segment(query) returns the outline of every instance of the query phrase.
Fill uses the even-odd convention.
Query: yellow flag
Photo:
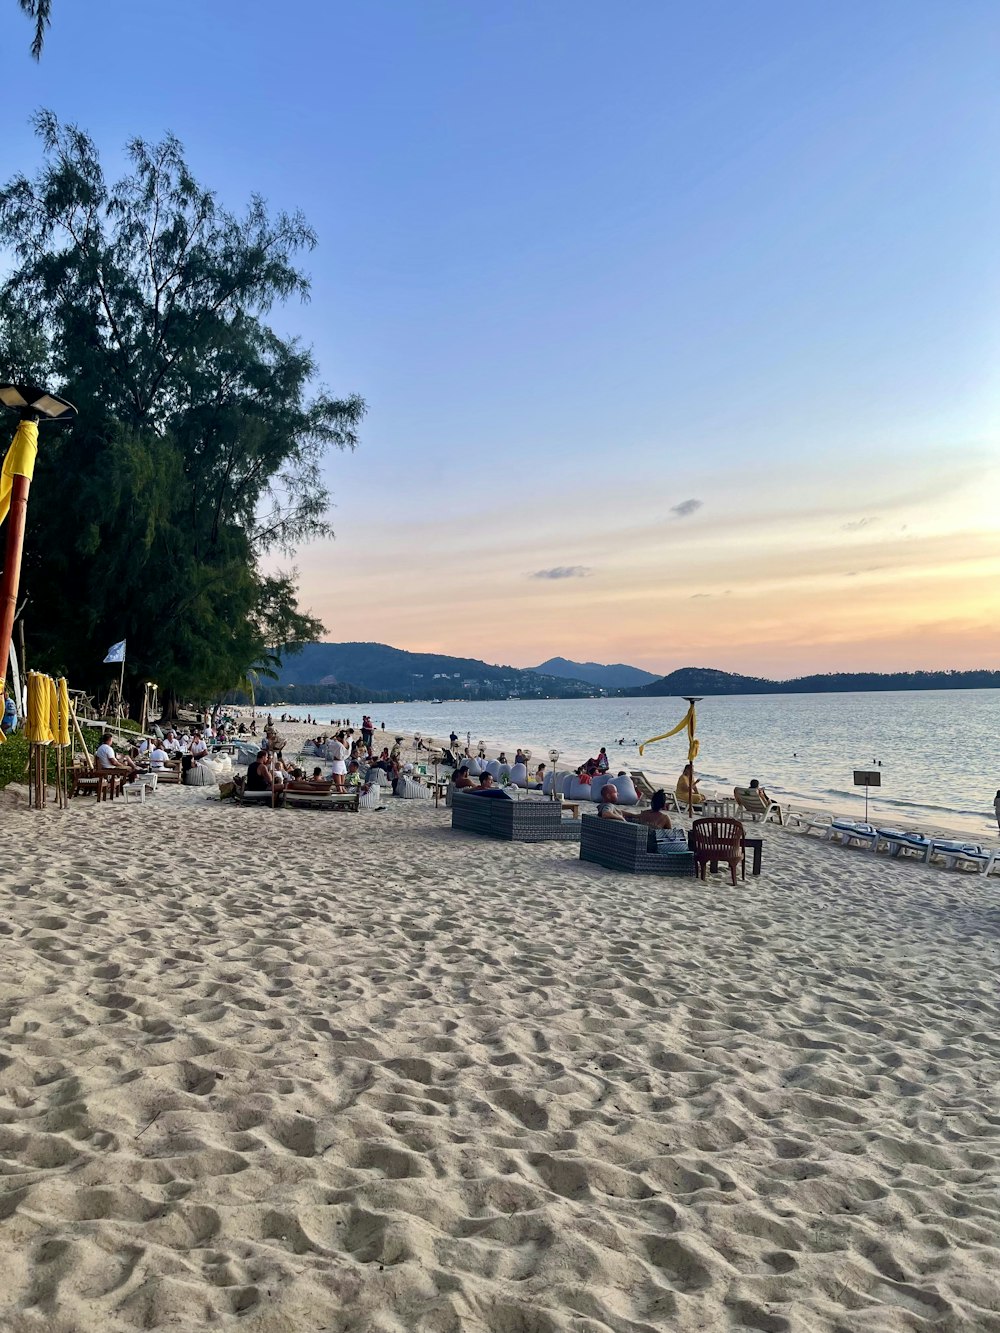
[[[694,707],[692,704],[683,719],[670,731],[648,739],[639,745],[638,752],[641,757],[646,746],[653,743],[674,736],[686,728],[689,733],[689,750],[691,744],[698,744],[693,741],[694,725]]]
[[[9,512],[13,478],[16,474],[32,479],[37,450],[38,429],[36,421],[21,421],[5,457],[0,475],[0,525],[5,520]]]

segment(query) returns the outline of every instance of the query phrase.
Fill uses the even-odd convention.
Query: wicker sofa
[[[607,868],[628,873],[641,873],[692,878],[695,874],[695,861],[691,852],[664,855],[649,849],[649,836],[652,831],[647,825],[600,818],[595,815],[585,815],[581,821],[580,859],[601,865]]]
[[[557,840],[576,841],[580,838],[581,820],[563,820],[561,804],[552,802],[487,798],[455,791],[452,800],[452,829],[473,832],[503,840],[523,842],[537,842]]]

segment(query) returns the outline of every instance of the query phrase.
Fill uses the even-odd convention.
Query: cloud
[[[709,593],[697,593],[690,595],[689,599],[692,600],[699,599],[708,598],[713,595]]]
[[[590,567],[576,565],[572,566],[561,566],[535,571],[528,576],[537,579],[557,580],[573,578],[583,578],[588,576],[593,572]]]
[[[856,531],[864,529],[880,522],[879,517],[864,517],[859,519],[846,522],[841,525],[842,530],[849,531]]]
[[[672,507],[669,512],[678,518],[684,518],[693,514],[702,507],[703,501],[691,498],[683,501]]]

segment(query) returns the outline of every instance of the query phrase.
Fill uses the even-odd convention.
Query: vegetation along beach
[[[995,345],[995,8],[987,3],[653,3],[304,5],[286,15],[258,0],[138,5],[0,0],[6,83],[0,201],[0,1271],[0,1329],[16,1333],[310,1333],[1000,1333],[1000,666]]]

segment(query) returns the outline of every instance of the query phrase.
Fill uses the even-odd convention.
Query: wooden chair
[[[746,879],[745,852],[743,845],[744,827],[740,821],[726,818],[711,817],[695,819],[692,824],[689,845],[695,857],[696,873],[700,873],[702,880],[706,879],[710,863],[726,862],[729,866],[733,885],[735,887],[737,866],[741,866],[742,878]]]

